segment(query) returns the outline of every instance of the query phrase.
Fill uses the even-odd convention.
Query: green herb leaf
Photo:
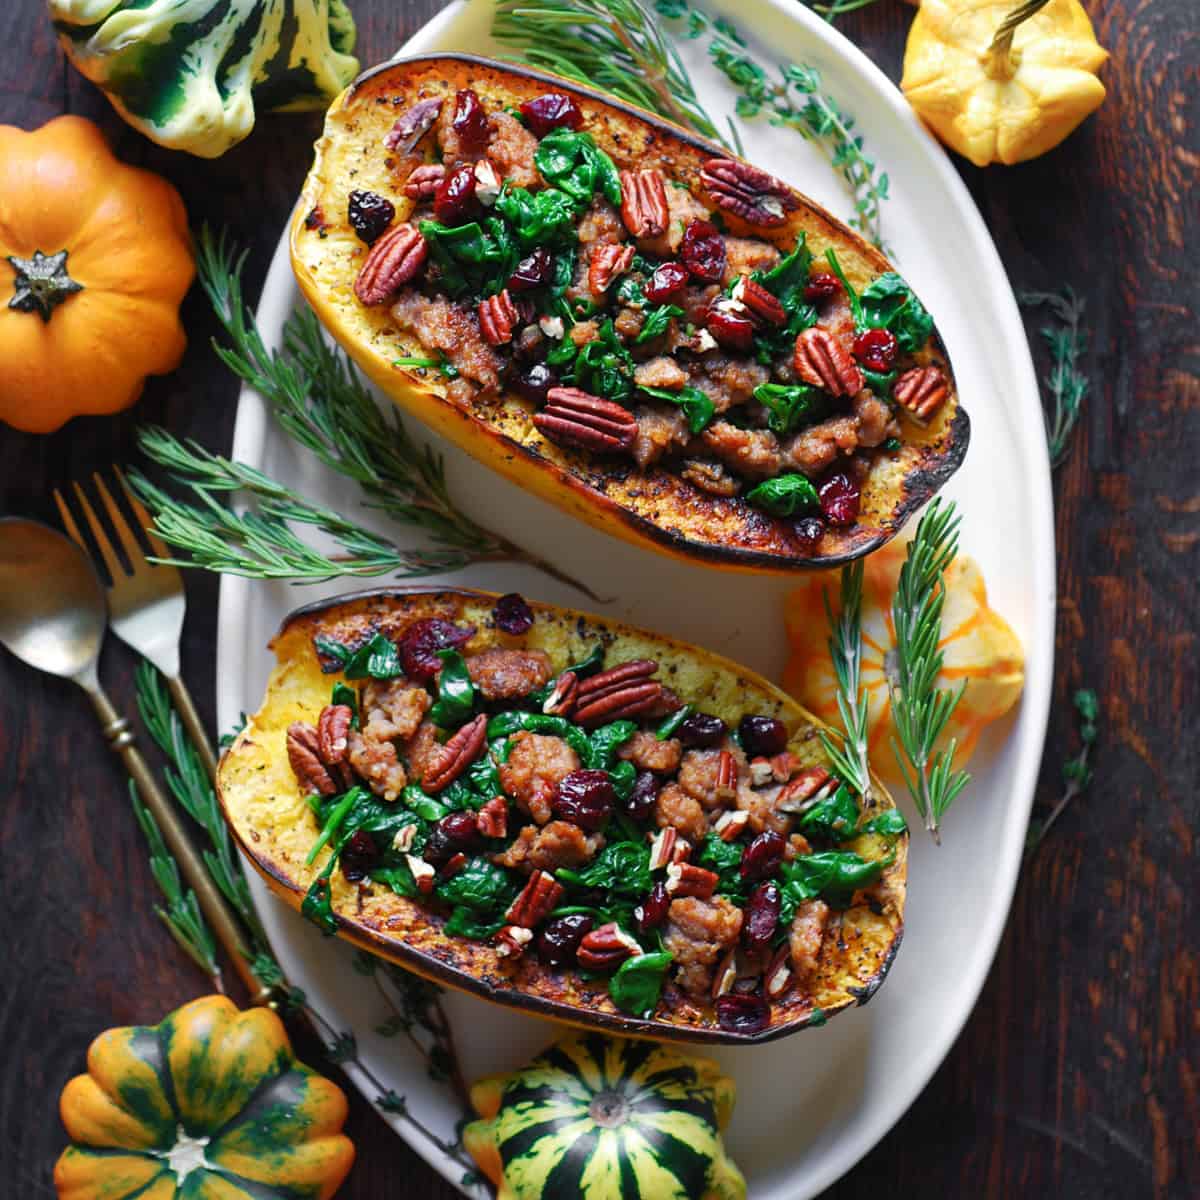
[[[757,485],[746,494],[747,501],[777,516],[792,516],[803,511],[811,511],[819,506],[819,498],[815,488],[805,476],[798,474],[784,474],[764,481]]]
[[[671,952],[662,951],[638,956],[624,961],[609,980],[609,992],[615,1005],[623,1011],[636,1016],[649,1016],[656,1006],[661,995],[666,973],[673,959]]]
[[[861,328],[865,327],[865,322],[862,304],[857,292],[846,276],[833,248],[829,247],[826,251],[826,258],[833,272],[841,283],[845,292],[849,306],[854,317],[856,327]]]
[[[641,391],[655,398],[675,405],[682,410],[692,433],[699,434],[710,424],[715,414],[714,402],[702,391],[689,385],[677,390],[672,390],[640,386]]]
[[[663,741],[673,737],[675,733],[693,711],[693,705],[685,704],[664,719],[654,732],[658,741]]]
[[[474,710],[476,699],[476,691],[462,654],[455,649],[444,649],[437,652],[437,656],[444,664],[438,676],[438,697],[429,710],[429,718],[442,729],[456,729],[470,718]]]
[[[803,424],[808,422],[815,416],[820,400],[819,390],[805,384],[791,385],[765,383],[754,388],[753,396],[769,411],[768,428],[778,436],[786,436],[794,432]]]
[[[1050,354],[1050,371],[1043,377],[1044,388],[1051,400],[1052,410],[1045,413],[1045,420],[1049,453],[1052,469],[1062,464],[1068,453],[1070,436],[1077,422],[1090,387],[1089,378],[1080,367],[1080,361],[1087,349],[1090,335],[1082,326],[1086,302],[1068,285],[1059,292],[1023,292],[1019,297],[1021,304],[1027,306],[1046,305],[1060,325],[1043,327],[1040,332]]]

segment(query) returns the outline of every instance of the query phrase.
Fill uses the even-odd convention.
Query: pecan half
[[[485,714],[481,714],[461,727],[443,746],[440,755],[421,780],[421,786],[426,792],[435,793],[443,789],[460,776],[481,753],[486,743],[486,732],[487,718]]]
[[[318,720],[317,729],[319,754],[324,764],[331,766],[341,763],[346,759],[348,751],[348,739],[353,713],[347,705],[327,705],[322,711]]]
[[[659,668],[653,660],[632,660],[582,681],[577,692],[573,720],[579,724],[586,725],[623,719],[645,712],[660,700],[663,686],[650,678]]]
[[[901,375],[895,382],[892,394],[894,399],[919,421],[927,421],[944,403],[948,395],[948,383],[942,371],[937,366],[914,367]]]
[[[501,958],[518,958],[532,941],[533,935],[531,929],[509,924],[500,929],[495,936],[495,947],[497,956]]]
[[[446,170],[444,165],[439,163],[419,164],[409,175],[403,186],[404,195],[416,200],[432,200],[445,176]]]
[[[478,316],[482,333],[486,341],[494,347],[510,342],[515,329],[520,322],[520,313],[506,288],[497,294],[483,299],[478,306]]]
[[[604,294],[616,278],[628,270],[634,257],[635,249],[631,244],[602,244],[594,247],[590,258],[588,272],[588,289],[595,297]]]
[[[535,870],[521,892],[511,904],[505,915],[505,919],[512,924],[532,929],[544,921],[558,904],[564,893],[564,888],[547,871]]]
[[[686,862],[673,863],[667,867],[666,891],[676,897],[690,896],[705,900],[711,899],[720,877],[714,871]]]
[[[338,789],[321,758],[318,731],[311,725],[297,721],[288,727],[286,738],[286,747],[289,763],[303,792],[307,794],[333,795]]]
[[[425,237],[409,223],[401,223],[388,230],[373,245],[354,283],[355,294],[363,305],[372,306],[384,303],[395,291],[415,277],[424,265],[427,255],[427,247]]]
[[[787,219],[786,214],[799,206],[789,187],[785,183],[759,168],[746,163],[730,159],[713,159],[706,162],[699,173],[701,181],[718,206],[752,224],[767,227],[783,224]]]
[[[836,789],[837,782],[824,767],[813,766],[804,769],[795,775],[781,790],[776,798],[775,807],[779,812],[795,814],[804,812]]]
[[[410,107],[396,120],[391,129],[384,137],[384,144],[387,149],[404,154],[410,153],[418,142],[433,125],[440,114],[442,103],[440,98],[419,101]]]
[[[811,327],[798,334],[794,347],[793,364],[797,373],[805,382],[824,389],[834,396],[856,395],[864,387],[864,377],[846,349],[831,333],[819,327]]]
[[[786,322],[787,315],[779,299],[762,285],[746,275],[742,275],[732,290],[731,297],[735,301],[739,302],[757,323],[779,326]]]
[[[626,959],[643,953],[640,945],[629,935],[624,933],[616,923],[608,923],[586,934],[582,940],[577,955],[577,962],[581,967],[591,970],[604,970],[614,968]]]
[[[497,796],[485,803],[478,812],[476,816],[476,826],[480,835],[489,838],[504,838],[507,834],[508,807],[505,798],[501,796]]]
[[[542,712],[547,715],[564,715],[569,712],[575,703],[579,688],[579,681],[576,675],[570,671],[565,671],[556,681],[551,691],[543,703]]]
[[[637,421],[630,412],[614,402],[571,387],[556,387],[547,392],[547,405],[533,417],[534,426],[549,440],[566,446],[599,453],[622,453],[630,451],[638,431]]]
[[[661,171],[654,169],[620,171],[622,197],[621,212],[624,223],[630,234],[636,239],[657,237],[664,233],[669,221],[669,214],[664,177]]]

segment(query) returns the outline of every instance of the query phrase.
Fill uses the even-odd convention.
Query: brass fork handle
[[[248,954],[242,936],[228,907],[192,844],[173,806],[157,783],[148,765],[135,745],[135,739],[128,722],[116,709],[100,686],[87,690],[111,748],[120,755],[146,806],[153,816],[188,885],[193,889],[204,916],[255,1004],[265,1003],[271,995],[252,972]]]
[[[199,754],[211,782],[216,783],[217,761],[206,731],[189,692],[180,676],[167,678],[167,685],[177,711],[193,745]]]

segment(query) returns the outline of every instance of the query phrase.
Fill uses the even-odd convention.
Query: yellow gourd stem
[[[992,80],[1005,80],[1013,77],[1020,63],[1012,53],[1013,34],[1019,25],[1045,7],[1049,0],[1028,0],[1008,14],[997,29],[988,48],[981,57],[985,72]]]

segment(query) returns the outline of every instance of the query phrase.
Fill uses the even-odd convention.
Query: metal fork
[[[182,574],[175,566],[151,563],[99,473],[93,473],[94,484],[130,565],[126,571],[79,482],[73,484],[76,500],[90,528],[109,576],[108,601],[111,628],[117,636],[155,665],[166,678],[171,697],[212,781],[216,778],[216,758],[193,701],[180,676],[179,645],[186,605]],[[155,555],[168,557],[168,548],[151,530],[152,519],[128,486],[119,468],[113,465],[114,476]],[[87,553],[89,549],[62,494],[55,488],[54,495],[66,532]]]

